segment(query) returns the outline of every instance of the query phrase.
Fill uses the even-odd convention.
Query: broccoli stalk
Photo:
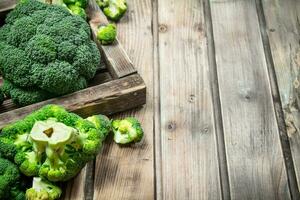
[[[117,143],[121,144],[125,144],[133,142],[139,142],[142,140],[144,133],[140,123],[137,119],[130,117],[129,117],[122,120],[115,120],[112,122],[112,126],[114,134],[114,141]]]
[[[98,28],[97,38],[100,42],[102,45],[106,45],[111,44],[115,41],[117,34],[116,26],[113,24],[110,24],[106,25],[100,26],[99,30]]]
[[[127,10],[127,4],[126,0],[98,0],[96,1],[99,6],[103,11],[104,13],[110,20],[117,21],[121,18],[122,18],[125,13]]]
[[[57,186],[39,177],[34,177],[32,187],[26,191],[26,198],[29,200],[35,200],[39,199],[44,200],[53,200],[58,199],[61,195],[62,192],[60,188]]]

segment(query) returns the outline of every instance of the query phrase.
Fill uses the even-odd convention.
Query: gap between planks
[[[264,49],[267,66],[268,71],[269,79],[272,95],[274,108],[276,116],[282,149],[283,154],[287,173],[289,186],[291,194],[292,199],[300,199],[300,195],[299,193],[296,175],[292,156],[290,146],[289,140],[286,128],[285,120],[280,97],[278,83],[275,71],[274,63],[272,55],[270,46],[270,42],[266,30],[266,21],[264,12],[262,4],[262,0],[256,0],[256,5],[258,16],[260,27],[262,41]]]

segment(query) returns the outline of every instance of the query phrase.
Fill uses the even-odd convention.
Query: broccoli
[[[83,89],[87,87],[87,82],[94,77],[100,60],[100,54],[96,44],[90,38],[91,34],[90,27],[82,17],[72,15],[67,9],[57,5],[49,5],[33,0],[25,0],[19,3],[13,11],[9,13],[6,19],[6,24],[0,30],[0,70],[7,84],[1,88],[6,95],[11,97],[14,103],[21,106],[27,105]]]
[[[43,178],[38,177],[34,177],[33,180],[32,187],[26,190],[26,196],[27,200],[38,200],[36,199],[45,200],[53,200],[57,199],[61,196],[62,192],[60,188],[46,180],[41,179]]]
[[[114,134],[114,141],[117,143],[121,144],[125,144],[133,142],[139,142],[142,140],[144,133],[140,123],[137,119],[130,117],[129,117],[122,120],[114,120],[112,123],[112,127]]]
[[[84,9],[86,8],[88,4],[88,0],[63,0],[64,3],[68,5],[71,4],[73,4]]]
[[[0,152],[2,156],[15,162],[19,168],[21,172],[28,176],[39,176],[53,182],[60,181],[66,181],[72,178],[83,168],[85,164],[96,156],[102,146],[102,143],[110,130],[110,121],[106,118],[102,116],[93,116],[87,119],[84,119],[73,113],[69,113],[62,107],[55,105],[48,105],[32,113],[23,119],[4,127],[0,136]]]
[[[69,4],[68,7],[70,10],[72,14],[77,15],[83,18],[84,19],[88,18],[87,17],[87,16],[84,9],[81,7],[75,4]]]
[[[98,28],[97,38],[101,43],[101,44],[105,45],[113,43],[115,40],[117,35],[116,26],[113,24],[109,24],[105,26],[100,26],[99,30]]]
[[[5,99],[4,94],[2,90],[0,90],[0,105],[2,105]]]
[[[110,20],[117,21],[124,15],[127,10],[127,4],[126,0],[98,0],[96,1],[99,6],[103,11],[104,13]]]
[[[25,200],[25,194],[22,190],[21,177],[20,173],[16,165],[8,160],[1,158],[0,159],[0,199],[10,199],[21,200]]]

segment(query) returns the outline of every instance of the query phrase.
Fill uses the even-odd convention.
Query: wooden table
[[[144,0],[128,0],[129,10],[126,15],[118,24],[119,38],[147,85],[147,104],[144,108],[121,114],[115,117],[136,116],[141,120],[145,131],[145,137],[142,143],[128,147],[121,147],[113,143],[110,137],[102,152],[94,162],[90,163],[80,175],[68,185],[65,199],[141,200],[150,199],[191,200],[206,199],[235,199],[239,200],[250,199],[299,199],[300,173],[300,27],[300,0]]]

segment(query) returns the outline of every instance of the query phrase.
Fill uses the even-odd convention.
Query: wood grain
[[[289,140],[296,174],[298,181],[298,187],[300,186],[300,110],[300,43],[299,45],[300,37],[300,2],[292,0],[283,1],[267,0],[261,0],[266,24],[266,30],[269,41],[271,54],[276,75],[282,106],[283,107],[286,125],[286,130]]]
[[[188,0],[184,1],[170,0],[158,0],[158,29],[159,73],[160,81],[159,85],[160,105],[160,144],[156,147],[157,162],[161,165],[155,170],[161,170],[161,177],[157,181],[158,194],[157,199],[221,199],[221,193],[215,129],[213,121],[213,110],[209,79],[209,70],[207,54],[207,39],[205,33],[205,26],[203,1]]]
[[[89,23],[91,27],[93,35],[94,40],[96,41],[99,48],[103,53],[109,71],[110,71],[114,78],[120,78],[131,74],[136,72],[136,70],[121,44],[120,43],[118,39],[116,39],[114,43],[111,45],[101,45],[98,41],[96,37],[98,30],[99,26],[103,25],[108,24],[108,21],[106,17],[98,6],[95,0],[89,0],[89,5],[86,11],[89,19]]]
[[[1,0],[0,3],[0,13],[10,10],[14,8],[16,3],[16,0]]]
[[[263,46],[256,9],[255,1],[223,0],[215,0],[211,2],[211,9],[215,46],[216,60],[223,120],[225,144],[229,178],[231,199],[290,199],[290,194],[288,186],[287,177],[275,115]]]
[[[99,85],[88,88],[71,94],[41,102],[24,107],[20,108],[0,114],[0,129],[7,124],[11,123],[17,120],[22,118],[33,111],[38,109],[43,106],[47,104],[57,104],[63,106],[68,110],[79,114],[84,117],[89,116],[93,114],[100,113],[108,115],[126,110],[135,107],[145,104],[145,95],[146,89],[143,79],[137,74],[135,74],[130,76],[115,80]]]
[[[113,118],[121,118],[129,116],[137,117],[141,121],[145,134],[143,141],[139,144],[130,146],[119,146],[108,139],[101,154],[97,157],[95,171],[94,195],[94,199],[126,199],[130,200],[149,199],[155,199],[155,192],[154,187],[155,183],[154,170],[154,161],[153,154],[154,150],[153,131],[154,122],[153,111],[153,59],[153,37],[151,31],[152,7],[151,0],[128,0],[128,10],[126,14],[117,25],[119,38],[132,61],[143,78],[147,86],[147,104],[141,109],[137,109],[114,116]]]

